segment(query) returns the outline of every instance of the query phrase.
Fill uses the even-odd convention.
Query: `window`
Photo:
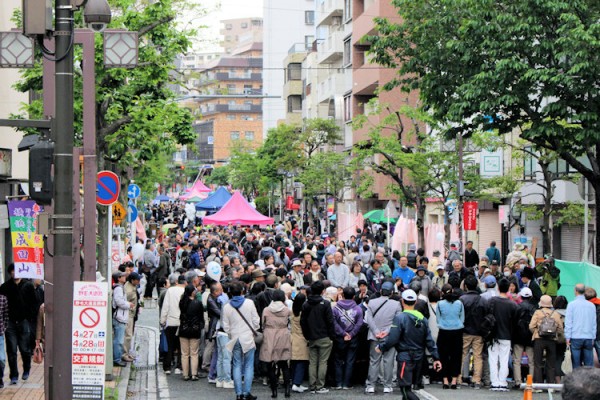
[[[301,80],[301,63],[290,63],[289,65],[288,63],[287,74],[287,81],[296,80]]]
[[[226,119],[229,120],[235,120],[236,118],[235,114],[227,114]]]
[[[250,85],[246,84],[244,86],[244,91],[243,89],[244,94],[252,94],[253,89],[251,83]]]
[[[352,19],[352,1],[354,0],[344,0],[344,21],[348,21]]]
[[[528,153],[532,151],[532,147],[528,146],[524,148],[524,155],[525,153],[524,162],[524,180],[531,180],[535,178],[537,162],[535,157]]]
[[[248,28],[248,23],[245,22],[241,24],[241,28],[244,29]]]
[[[230,138],[232,141],[235,140],[239,140],[240,136],[240,132],[238,131],[231,131],[230,134]]]
[[[348,66],[352,64],[352,55],[351,50],[352,48],[351,43],[351,39],[350,37],[346,39],[345,38],[343,45],[344,46],[343,51],[343,66]]]
[[[232,28],[232,24],[226,24],[226,30],[232,30],[233,26]]]
[[[306,11],[305,12],[305,24],[308,25],[314,25],[315,13],[313,10],[308,10]]]
[[[344,97],[344,122],[350,122],[352,119],[352,97],[351,95],[347,95],[345,96]]]
[[[251,121],[254,119],[249,115],[242,115],[240,119],[246,121]]]
[[[301,96],[297,95],[291,95],[293,96],[289,96],[287,100],[288,104],[288,112],[292,113],[293,112],[301,112],[302,110],[302,105]]]
[[[228,84],[227,87],[227,93],[225,94],[236,94],[236,85],[234,84]]]
[[[313,35],[306,35],[305,38],[305,49],[307,50],[311,50],[315,39]]]
[[[254,131],[246,131],[245,134],[245,139],[249,141],[254,141]]]

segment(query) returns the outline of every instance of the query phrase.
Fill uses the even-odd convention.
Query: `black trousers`
[[[544,350],[546,353],[545,361],[546,383],[555,383],[555,379],[556,373],[555,369],[556,365],[556,347],[557,343],[555,340],[542,338],[534,340],[534,376],[533,378],[535,383],[544,383],[544,377],[541,369],[544,367]]]
[[[154,287],[156,283],[156,274],[154,273],[144,273],[144,276],[145,274],[147,280],[144,294],[144,298],[151,298]]]
[[[442,365],[441,376],[449,380],[460,375],[462,366],[463,334],[463,329],[453,330],[449,330],[439,329],[437,345]]]
[[[181,354],[180,343],[179,339],[176,335],[178,327],[171,327],[169,326],[165,328],[165,333],[167,337],[168,348],[167,352],[163,358],[163,371],[170,371],[172,367],[173,362],[175,358],[175,351],[178,354],[175,363],[175,367],[181,369]]]

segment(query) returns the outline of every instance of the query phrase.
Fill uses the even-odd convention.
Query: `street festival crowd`
[[[361,386],[366,394],[399,390],[404,399],[418,399],[414,391],[437,382],[450,391],[465,387],[503,391],[519,387],[529,373],[536,383],[564,383],[563,399],[600,399],[600,369],[594,369],[594,352],[600,353],[600,301],[594,288],[577,284],[573,302],[558,294],[561,273],[550,256],[537,264],[525,246],[517,243],[504,260],[494,242],[480,256],[468,241],[463,254],[453,244],[444,254],[436,249],[429,260],[423,250],[410,245],[406,254],[384,249],[385,233],[380,225],[367,223],[346,241],[337,240],[333,235],[316,233],[312,226],[300,228],[292,215],[274,227],[203,226],[198,218],[190,220],[178,204],[163,205],[147,210],[146,219],[168,229],[158,229],[155,238],[134,245],[144,249],[136,258],[133,245],[112,276],[113,358],[116,367],[135,360],[134,329],[140,308],[157,293],[161,333],[159,352],[164,373],[182,376],[185,381],[205,379],[218,388],[234,389],[237,400],[253,400],[252,386],[255,381],[271,387],[272,395],[310,392],[319,394]],[[0,288],[0,378],[4,376],[5,352],[8,357],[10,385],[29,378],[32,359],[37,360],[44,339],[43,282],[15,278],[13,265],[8,266],[11,277]],[[18,365],[17,350],[22,356],[22,370]]]

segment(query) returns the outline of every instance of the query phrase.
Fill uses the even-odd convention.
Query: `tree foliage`
[[[381,18],[376,19],[377,34],[368,38],[375,63],[398,69],[398,76],[386,88],[399,86],[406,91],[418,90],[423,103],[434,118],[444,122],[447,136],[470,135],[477,131],[495,129],[502,135],[522,127],[522,137],[542,148],[554,151],[590,181],[596,191],[596,203],[600,202],[600,95],[600,71],[597,67],[600,61],[600,2],[589,0],[510,1],[506,0],[392,0],[402,20],[398,23]],[[600,259],[600,235],[596,235],[596,253]],[[596,222],[600,224],[600,213],[596,213]]]

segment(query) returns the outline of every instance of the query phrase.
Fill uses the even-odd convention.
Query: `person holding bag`
[[[183,374],[183,378],[186,382],[191,379],[195,381],[198,380],[199,342],[204,325],[204,308],[200,299],[196,299],[196,289],[192,284],[185,287],[184,292],[179,303],[180,313],[180,323],[178,333],[180,343]]]
[[[545,370],[547,383],[555,383],[555,376],[557,337],[563,333],[563,322],[560,314],[553,309],[552,298],[548,295],[542,295],[539,305],[540,307],[533,315],[529,327],[533,335],[532,337],[534,346],[534,383],[544,383],[544,378],[542,374],[542,369],[544,366],[544,351],[546,361]]]
[[[256,345],[255,338],[260,340],[258,332],[260,325],[260,319],[253,301],[243,297],[243,284],[237,281],[233,281],[230,286],[231,300],[224,306],[222,322],[224,331],[228,334],[230,340],[227,344],[228,350],[232,352],[233,358],[233,374],[234,386],[237,400],[255,400],[258,398],[251,394],[252,381],[254,376],[254,357],[256,349]]]

